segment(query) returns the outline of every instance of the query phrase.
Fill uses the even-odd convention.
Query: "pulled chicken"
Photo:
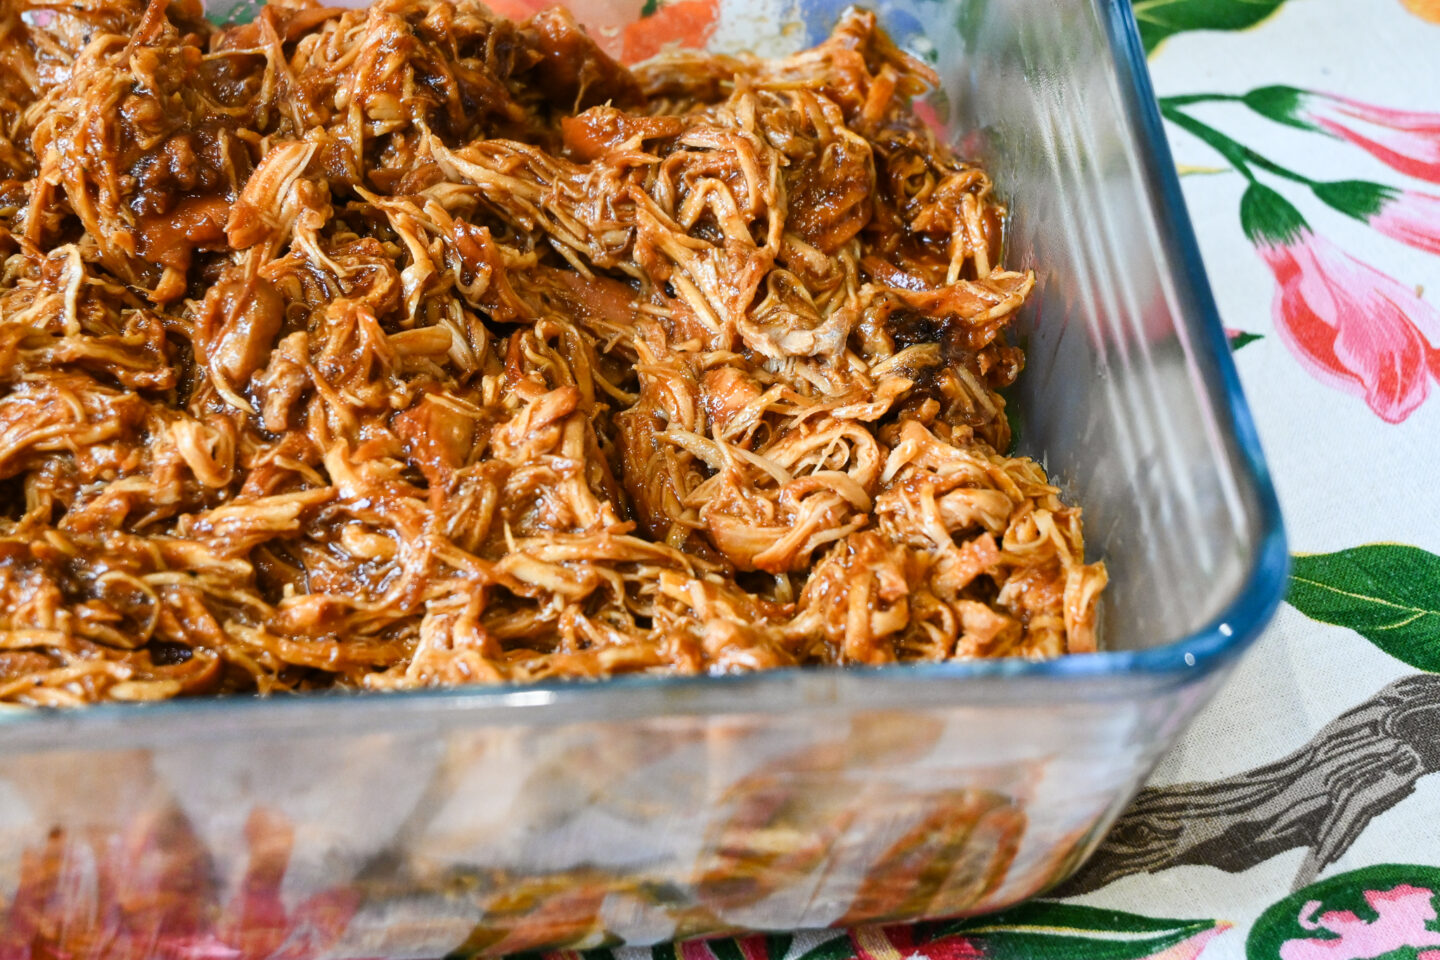
[[[370,689],[1006,656],[1047,657],[1092,649],[1103,565],[1084,563],[1080,517],[1031,459],[1012,457],[1002,397],[1024,360],[1003,334],[1035,280],[1000,264],[1001,210],[983,170],[957,159],[911,109],[936,78],[883,36],[870,13],[849,11],[818,47],[778,60],[669,52],[630,69],[609,58],[559,7],[513,23],[473,0],[380,0],[361,10],[275,0],[249,25],[213,27],[194,0],[7,0],[0,17],[0,701],[47,705],[337,687]]]

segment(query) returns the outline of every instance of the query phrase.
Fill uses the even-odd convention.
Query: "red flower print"
[[[658,54],[669,44],[688,49],[702,49],[714,31],[719,13],[719,0],[675,0],[659,7],[657,11],[624,27],[621,60],[628,64],[634,64]]]
[[[917,98],[912,104],[912,110],[915,117],[928,127],[939,137],[947,137],[947,124],[941,117],[940,113],[931,101]]]
[[[1421,19],[1434,23],[1440,24],[1440,0],[1400,0],[1406,9]]]
[[[1311,230],[1298,211],[1272,189],[1252,183],[1241,202],[1241,220],[1247,235],[1276,277],[1278,286],[1272,309],[1278,335],[1318,380],[1363,398],[1377,415],[1391,424],[1403,421],[1427,398],[1430,378],[1440,378],[1440,314],[1404,285],[1344,253]]]
[[[1371,226],[1390,237],[1431,253],[1440,254],[1440,197],[1405,190],[1381,209],[1377,215],[1368,221]]]
[[[1400,111],[1382,108],[1346,98],[1325,97],[1315,100],[1314,121],[1322,128],[1363,148],[1394,169],[1418,178],[1440,182],[1440,113]]]
[[[1341,181],[1314,185],[1314,193],[1333,208],[1365,222],[1383,234],[1430,253],[1440,254],[1440,196],[1412,191],[1405,191],[1379,184],[1362,181]]]
[[[967,937],[952,935],[921,943],[916,943],[914,927],[906,925],[886,926],[865,926],[851,929],[850,936],[856,960],[984,960],[985,953],[977,943]]]
[[[1284,86],[1273,86],[1254,90],[1244,96],[1244,102],[1258,112],[1277,121],[1306,129],[1321,130],[1346,140],[1364,149],[1389,166],[1413,177],[1440,182],[1440,113],[1390,109],[1347,98]]]

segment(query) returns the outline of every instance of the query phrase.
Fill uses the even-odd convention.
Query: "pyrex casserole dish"
[[[1037,457],[1086,513],[1091,551],[1110,565],[1102,653],[1047,662],[991,661],[867,670],[795,670],[745,676],[469,689],[389,695],[213,700],[0,716],[0,945],[23,951],[41,935],[136,957],[285,946],[310,957],[463,955],[654,941],[727,929],[818,926],[985,912],[1049,888],[1073,871],[1279,601],[1287,561],[1278,511],[1195,249],[1150,91],[1134,23],[1124,0],[965,0],[947,5],[917,0],[884,5],[881,19],[901,43],[934,54],[952,127],[1011,204],[1007,263],[1036,269],[1041,283],[1019,327],[1029,361],[1014,393],[1020,451]],[[722,2],[715,45],[795,49],[829,26],[837,7],[782,11]]]

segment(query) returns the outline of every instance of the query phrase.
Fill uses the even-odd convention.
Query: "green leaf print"
[[[1212,919],[1183,920],[1155,918],[1113,910],[1056,902],[1031,902],[1005,912],[936,926],[936,936],[960,936],[976,945],[987,960],[1067,960],[1082,957],[1086,960],[1144,960],[1199,936],[1207,939],[1227,929],[1229,925]]]
[[[1252,182],[1241,197],[1240,214],[1243,231],[1253,245],[1284,246],[1295,242],[1310,228],[1298,210],[1276,191],[1257,182]]]
[[[783,960],[788,954],[793,941],[793,935],[788,933],[765,935],[765,956],[771,960]]]
[[[1419,865],[1379,864],[1343,873],[1309,885],[1269,907],[1253,925],[1246,944],[1246,960],[1279,960],[1283,956],[1300,960],[1352,957],[1383,958],[1387,960],[1415,960],[1419,956],[1432,956],[1440,941],[1440,925],[1436,921],[1437,894],[1440,890],[1440,869]]]
[[[1162,41],[1177,33],[1196,30],[1242,30],[1255,26],[1277,11],[1286,0],[1135,0],[1133,7],[1146,53],[1153,53]]]
[[[1273,121],[1309,131],[1315,131],[1321,129],[1305,117],[1306,108],[1311,96],[1307,91],[1286,85],[1273,85],[1254,89],[1245,94],[1241,99],[1251,109]]]
[[[1387,204],[1399,197],[1401,191],[1396,188],[1366,181],[1350,180],[1314,184],[1312,190],[1319,199],[1334,209],[1362,221],[1367,221],[1381,212]]]
[[[1440,557],[1413,546],[1398,544],[1369,544],[1329,554],[1295,555],[1288,599],[1293,606],[1312,619],[1353,629],[1391,655],[1419,669],[1440,673]]]
[[[1232,352],[1237,351],[1250,344],[1263,338],[1263,335],[1244,331],[1237,331],[1229,336],[1228,340]]]
[[[802,955],[798,960],[846,960],[854,956],[855,951],[848,935],[840,934],[821,943]]]

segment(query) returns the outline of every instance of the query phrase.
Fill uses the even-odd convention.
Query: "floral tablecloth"
[[[1226,686],[1163,764],[1088,866],[1054,898],[973,921],[756,937],[619,951],[624,960],[828,960],[958,960],[962,958],[1153,960],[1440,960],[1440,775],[1440,676],[1440,396],[1430,396],[1440,378],[1440,0],[1135,0],[1135,10],[1205,261],[1282,502],[1295,560],[1288,601]]]

